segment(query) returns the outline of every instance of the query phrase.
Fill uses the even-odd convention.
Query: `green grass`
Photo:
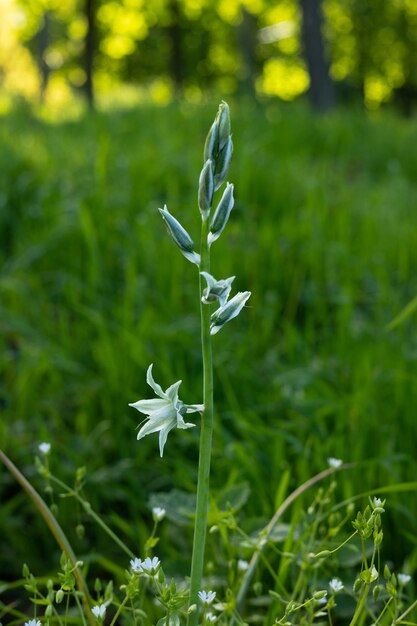
[[[315,119],[306,110],[272,104],[257,108],[230,102],[235,150],[230,177],[235,184],[236,203],[225,236],[217,242],[213,275],[220,278],[237,273],[236,290],[252,290],[249,309],[214,339],[216,403],[212,479],[214,491],[246,481],[252,490],[244,509],[246,520],[271,517],[287,470],[290,490],[326,466],[328,455],[361,464],[340,479],[340,499],[391,484],[416,479],[417,334],[414,315],[390,332],[386,326],[417,293],[417,231],[415,227],[415,199],[417,195],[417,124],[388,114],[372,118],[346,111]],[[155,378],[165,387],[182,377],[184,401],[201,402],[201,367],[196,270],[175,250],[156,209],[166,203],[193,236],[198,237],[200,217],[195,196],[202,160],[201,148],[218,103],[201,108],[179,105],[85,116],[76,122],[48,125],[24,110],[0,119],[0,358],[1,446],[38,486],[32,458],[40,440],[53,442],[51,464],[57,474],[69,480],[76,466],[88,466],[86,494],[113,527],[122,531],[138,553],[151,520],[146,505],[152,493],[178,488],[195,493],[199,433],[192,430],[171,434],[163,460],[159,459],[157,436],[136,443],[137,414],[126,405],[149,394],[145,381],[146,366],[154,361]],[[25,560],[42,575],[56,559],[57,551],[42,523],[6,471],[0,470],[0,579],[16,576]],[[391,494],[385,552],[399,569],[408,558],[413,568],[417,562],[417,495],[406,493]],[[63,499],[59,517],[79,554],[96,553],[110,560],[115,553],[100,532],[87,523],[86,538],[77,540],[72,529],[77,522],[74,506]],[[188,574],[190,530],[165,529],[160,552]]]

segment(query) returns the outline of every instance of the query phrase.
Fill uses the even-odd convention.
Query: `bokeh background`
[[[33,462],[40,441],[51,442],[51,470],[72,485],[77,467],[87,467],[85,494],[105,519],[140,555],[152,521],[149,507],[161,493],[170,494],[170,517],[158,548],[166,568],[188,574],[191,527],[181,515],[195,489],[199,429],[171,433],[163,460],[159,458],[157,436],[135,441],[140,416],[126,405],[150,394],[145,382],[146,368],[153,361],[155,378],[165,388],[180,377],[185,402],[201,402],[197,271],[177,251],[164,230],[157,209],[165,203],[197,241],[200,218],[196,203],[204,140],[221,99],[229,101],[235,150],[229,180],[235,184],[236,204],[225,232],[213,246],[213,273],[217,278],[236,275],[236,289],[253,291],[249,307],[215,337],[216,417],[212,472],[213,497],[218,503],[232,487],[240,496],[241,522],[248,531],[267,521],[284,495],[325,467],[330,455],[358,465],[339,477],[337,499],[344,500],[368,491],[388,498],[383,557],[398,571],[413,573],[417,567],[416,445],[417,441],[417,336],[414,311],[417,307],[417,120],[417,3],[413,0],[159,0],[0,0],[0,443],[8,454],[50,502]],[[49,575],[60,555],[44,524],[6,470],[0,469],[0,581],[18,578],[25,560],[36,574]],[[56,489],[52,496],[60,521],[79,555],[93,572],[123,578],[123,558],[71,499],[62,499]],[[209,537],[208,556],[212,571],[223,572],[227,558]]]

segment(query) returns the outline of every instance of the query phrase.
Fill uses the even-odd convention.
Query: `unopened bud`
[[[214,182],[212,162],[209,158],[205,164],[201,172],[199,180],[198,199],[199,209],[202,215],[203,220],[207,220],[209,216],[212,205],[214,192]]]
[[[233,151],[233,143],[231,137],[229,136],[227,141],[221,150],[219,151],[218,156],[215,161],[214,174],[214,180],[215,190],[217,190],[223,183],[226,179],[227,175],[229,169]]]
[[[239,292],[229,301],[222,307],[216,310],[211,316],[211,334],[214,335],[221,329],[223,325],[238,315],[248,299],[252,292],[246,291],[244,292]]]
[[[234,204],[233,190],[234,188],[233,184],[228,183],[213,216],[210,226],[210,231],[208,237],[208,242],[209,246],[220,236],[228,220]]]
[[[170,213],[165,204],[164,208],[159,210],[167,226],[172,238],[182,253],[188,260],[197,265],[200,263],[200,256],[194,250],[194,243],[188,233],[176,219]]]

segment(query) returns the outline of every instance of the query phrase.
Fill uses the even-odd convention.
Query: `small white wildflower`
[[[330,458],[327,458],[327,462],[330,468],[337,468],[341,466],[343,462],[342,460],[337,458],[332,457],[328,457]]]
[[[165,443],[169,432],[176,427],[180,429],[187,429],[195,426],[195,424],[184,422],[184,415],[195,412],[201,412],[205,409],[203,405],[188,405],[183,403],[178,396],[178,390],[182,380],[179,380],[164,391],[154,380],[152,374],[152,368],[152,363],[147,370],[147,383],[153,390],[158,398],[140,400],[134,403],[128,404],[147,416],[147,421],[140,429],[136,438],[139,440],[149,434],[159,432],[159,439],[160,455],[162,458]]]
[[[46,442],[43,442],[39,444],[38,448],[41,453],[45,455],[48,455],[50,452],[51,448],[51,444]]]
[[[239,559],[237,563],[237,566],[238,570],[243,572],[247,570],[249,566],[249,565],[248,561],[241,559]]]
[[[156,557],[152,557],[154,558],[147,557],[141,564],[141,571],[151,576],[154,576],[157,572],[160,566],[160,562],[158,558]]]
[[[344,588],[344,586],[341,580],[337,578],[334,578],[330,580],[329,585],[330,588],[333,593],[336,593],[340,591]]]
[[[211,623],[215,622],[217,618],[216,617],[212,612],[208,612],[205,617],[205,618],[207,622]]]
[[[26,622],[25,622],[24,626],[41,626],[41,622],[40,621],[35,619],[32,619]]]
[[[162,520],[163,520],[166,514],[166,510],[164,508],[160,507],[154,507],[152,510],[154,522],[158,522]]]
[[[130,564],[132,569],[135,573],[142,573],[142,560],[138,558],[137,558],[130,560]]]
[[[203,604],[208,605],[209,605],[214,601],[216,594],[216,592],[212,591],[199,591],[198,595]]]
[[[409,582],[411,581],[411,576],[407,574],[403,573],[399,573],[397,576],[398,580],[401,585],[405,585]]]
[[[106,607],[104,604],[100,604],[93,607],[91,608],[92,612],[96,618],[104,619],[104,618],[106,614]]]

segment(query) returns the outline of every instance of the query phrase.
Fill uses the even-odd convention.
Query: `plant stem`
[[[213,423],[213,375],[212,350],[210,328],[210,306],[200,302],[202,355],[203,361],[203,395],[204,409],[201,428],[196,509],[193,547],[191,568],[190,601],[189,605],[197,605],[198,599],[198,593],[201,589],[206,535],[209,494],[209,484]],[[207,241],[209,226],[209,220],[202,221],[201,242],[201,262],[200,271],[210,272],[210,251]],[[188,626],[197,626],[198,620],[198,611],[197,609],[188,616]],[[202,293],[202,278],[200,274],[200,300]]]
[[[87,620],[90,626],[95,626],[96,622],[89,605],[90,595],[81,571],[77,565],[77,559],[67,538],[54,516],[47,505],[36,490],[32,486],[25,477],[4,452],[0,449],[0,459],[31,499],[44,519],[55,539],[63,552],[65,552],[73,567],[73,571],[77,584],[78,590],[80,591]]]

